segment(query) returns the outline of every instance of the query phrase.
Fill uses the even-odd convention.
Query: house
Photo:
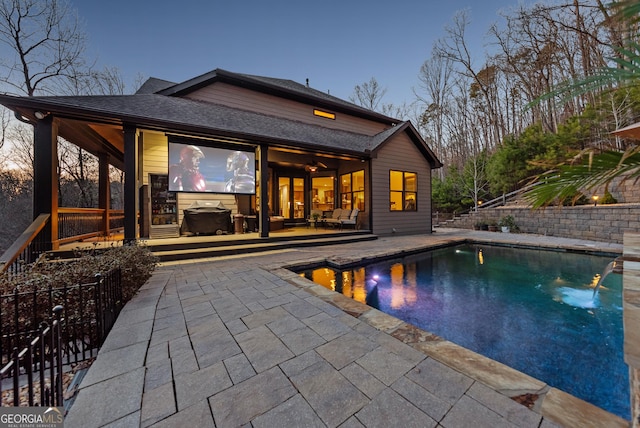
[[[16,117],[34,126],[35,148],[34,220],[41,214],[50,214],[49,233],[53,249],[61,239],[59,218],[64,210],[57,206],[57,167],[56,140],[61,137],[96,155],[100,163],[100,208],[109,213],[108,167],[112,165],[124,171],[124,233],[126,242],[147,236],[179,236],[190,213],[205,212],[228,209],[232,215],[245,214],[261,237],[268,237],[273,227],[303,225],[313,211],[328,214],[336,208],[351,210],[359,208],[358,227],[379,235],[431,233],[431,170],[442,165],[411,123],[393,119],[292,81],[237,73],[217,69],[181,83],[150,78],[134,95],[114,96],[56,96],[30,97],[0,96],[0,103],[15,112]],[[109,229],[109,217],[105,215],[105,228]]]

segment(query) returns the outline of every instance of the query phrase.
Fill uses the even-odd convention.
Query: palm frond
[[[631,22],[638,22],[640,19],[640,2],[637,0],[622,0],[614,2],[608,4],[607,7],[614,11],[615,11],[614,18],[623,19],[627,20]]]
[[[605,67],[595,70],[590,76],[579,76],[557,84],[554,89],[532,101],[526,106],[529,108],[542,102],[551,99],[558,99],[563,103],[568,102],[571,98],[593,92],[599,92],[607,88],[614,88],[624,86],[637,85],[640,77],[640,43],[629,41],[626,47],[619,48],[615,48],[616,56],[607,59],[614,64],[609,67]]]
[[[561,165],[556,169],[544,173],[537,177],[536,181],[538,185],[523,194],[524,199],[531,204],[534,209],[542,208],[557,203],[561,204],[569,200],[573,203],[582,195],[587,194],[601,187],[607,188],[614,179],[621,177],[626,180],[640,177],[640,146],[634,146],[624,152],[607,151],[602,153],[596,154],[586,151],[582,155],[589,155],[589,158],[578,163]]]

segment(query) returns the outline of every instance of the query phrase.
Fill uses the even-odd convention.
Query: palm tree
[[[581,195],[602,187],[606,190],[614,178],[622,177],[626,180],[640,178],[640,146],[634,144],[624,152],[608,151],[598,153],[593,149],[583,150],[568,163],[560,165],[536,178],[536,185],[524,194],[525,199],[531,203],[534,208],[541,208],[555,203],[574,202]],[[566,82],[535,102],[555,97],[569,97],[600,89],[606,86],[622,88],[640,84],[640,44],[634,40],[628,40],[626,47],[616,49],[618,56],[612,59],[613,66],[602,68],[589,77]],[[610,5],[615,16],[631,24],[640,23],[640,0],[624,0]],[[640,123],[614,132],[617,136],[640,139]]]

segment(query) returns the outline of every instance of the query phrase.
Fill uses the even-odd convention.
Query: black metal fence
[[[62,347],[61,337],[62,327],[61,313],[63,312],[63,306],[57,306],[53,309],[54,315],[50,326],[43,322],[38,333],[30,340],[25,348],[19,352],[17,347],[13,350],[11,359],[0,371],[0,390],[2,390],[2,380],[8,377],[12,377],[12,406],[33,406],[37,405],[44,406],[63,406],[64,397],[63,392]],[[26,386],[21,387],[20,376],[26,376]],[[20,394],[24,389],[27,394]],[[0,400],[1,407],[4,400]],[[35,380],[34,375],[38,375]]]
[[[51,308],[58,304],[62,305],[63,311],[61,315],[65,320],[61,333],[62,361],[66,364],[77,363],[95,356],[115,321],[123,305],[122,297],[121,272],[118,267],[103,275],[97,274],[93,282],[55,288],[51,286],[28,291],[23,291],[16,289],[13,293],[0,296],[0,360],[3,365],[11,360],[14,349],[26,347],[33,336],[39,334],[42,322],[48,322],[47,315]]]

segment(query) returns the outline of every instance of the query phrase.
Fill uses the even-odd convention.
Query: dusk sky
[[[516,7],[520,0],[400,0],[384,2],[358,0],[292,1],[227,1],[211,0],[151,1],[121,0],[99,1],[71,0],[84,23],[89,40],[89,55],[98,57],[98,66],[118,67],[130,86],[137,74],[179,82],[218,68],[234,72],[290,79],[303,84],[308,77],[311,87],[344,99],[353,94],[354,87],[375,78],[382,87],[388,90],[382,102],[398,104],[414,101],[412,88],[417,87],[420,66],[429,57],[434,42],[445,35],[444,26],[451,23],[455,12],[467,8],[472,21],[468,31],[480,64],[483,57],[481,50],[486,41],[486,32],[491,24],[499,20],[498,10]]]

